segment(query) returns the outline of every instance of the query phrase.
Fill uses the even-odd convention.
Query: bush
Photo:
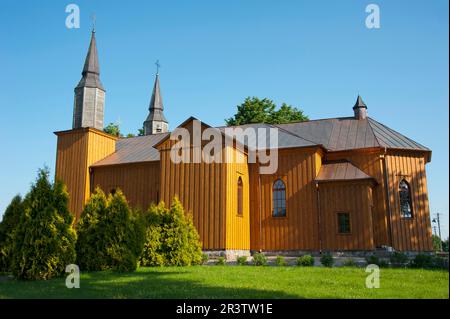
[[[449,268],[449,259],[447,258],[436,256],[435,256],[432,261],[432,264],[433,268],[440,269],[446,269],[448,272]]]
[[[141,256],[141,264],[147,266],[186,266],[200,264],[202,263],[202,249],[198,233],[193,223],[190,215],[186,216],[183,207],[177,198],[175,197],[169,210],[162,201],[158,206],[152,205],[146,215],[146,222],[147,228],[146,237],[146,241],[143,252]]]
[[[283,256],[277,256],[275,262],[276,265],[278,266],[282,266],[286,265],[285,257]]]
[[[377,256],[373,255],[370,255],[366,257],[366,260],[368,264],[372,264],[377,265],[379,266],[380,262],[379,258]]]
[[[313,266],[314,264],[314,258],[310,255],[304,255],[297,258],[296,262],[298,266],[304,266],[308,267],[309,266]]]
[[[390,257],[390,261],[392,265],[399,266],[407,265],[407,264],[409,260],[408,256],[404,253],[400,252],[394,252]]]
[[[49,174],[48,169],[40,169],[38,175],[37,180],[32,186],[30,191],[25,197],[23,204],[24,213],[20,217],[13,238],[11,270],[14,276],[21,279],[42,279],[46,280],[64,274],[66,266],[75,262],[75,252],[76,234],[73,228],[73,216],[68,209],[68,203],[69,197],[65,185],[58,181],[51,183],[48,178]]]
[[[144,229],[142,219],[138,213],[132,211],[129,207],[125,197],[121,191],[117,190],[114,194],[109,194],[108,199],[101,189],[97,188],[95,192],[90,198],[83,211],[77,228],[79,237],[76,247],[77,251],[77,262],[81,269],[91,271],[110,269],[117,271],[135,271],[138,265],[138,260],[143,248],[144,242]]]
[[[320,259],[321,264],[326,267],[332,267],[334,263],[334,260],[331,254],[329,253],[325,253]]]
[[[237,264],[240,265],[247,265],[247,257],[245,256],[240,256],[238,257],[237,258]]]
[[[356,265],[355,261],[352,259],[348,259],[344,261],[343,264],[346,267],[355,267]]]
[[[22,199],[18,194],[13,199],[3,214],[3,218],[0,224],[0,273],[5,272],[9,272],[11,268],[14,239],[14,234],[17,228],[17,226],[21,217],[24,213],[24,209]]]
[[[223,265],[227,264],[225,262],[225,258],[223,256],[219,256],[216,261],[216,265]]]
[[[431,269],[435,268],[442,269],[448,269],[448,260],[445,259],[441,257],[429,255],[427,254],[419,254],[411,261],[410,266],[414,268],[420,268]]]
[[[202,253],[202,264],[206,264],[207,263],[209,259],[209,255],[205,253]]]
[[[253,262],[255,266],[263,266],[267,265],[267,257],[262,253],[255,253],[253,256]]]

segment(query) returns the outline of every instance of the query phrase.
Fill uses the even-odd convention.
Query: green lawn
[[[37,281],[31,282],[0,279],[0,298],[449,298],[449,272],[440,271],[409,269],[381,269],[380,289],[365,289],[365,279],[368,274],[361,268],[325,268],[230,266],[196,266],[189,267],[141,268],[137,272],[124,274],[109,272],[96,272],[81,274],[81,289],[69,289],[65,287],[65,277],[48,281]]]

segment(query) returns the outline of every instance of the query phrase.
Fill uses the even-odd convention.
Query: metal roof
[[[318,174],[315,180],[319,182],[334,181],[361,180],[374,180],[373,178],[362,171],[349,162],[341,162],[335,163],[323,164],[320,169]]]
[[[159,151],[153,147],[157,143],[171,133],[160,133],[151,135],[134,137],[132,138],[125,138],[119,139],[116,143],[116,151],[112,154],[92,165],[94,167],[109,165],[124,164],[129,163],[140,162],[159,161],[160,158]]]
[[[359,120],[352,117],[336,118],[275,125],[260,123],[235,126],[244,130],[247,128],[262,129],[278,128],[278,149],[288,148],[317,146],[322,147],[329,151],[339,151],[368,148],[385,148],[423,151],[430,152],[429,149],[380,123],[370,118]],[[109,165],[159,160],[159,151],[153,147],[171,134],[169,132],[132,138],[120,139],[116,142],[116,152],[96,163],[92,166]],[[256,145],[257,136],[250,135],[243,143],[247,146]],[[274,131],[266,131],[266,145],[269,146],[270,139],[274,137]],[[226,127],[217,127],[224,134]],[[196,118],[190,118],[186,122]]]
[[[82,73],[82,77],[79,83],[78,82],[77,88],[82,87],[92,87],[97,88],[104,89],[99,77],[100,72],[96,42],[95,35],[95,31],[92,32],[90,43],[84,66]]]

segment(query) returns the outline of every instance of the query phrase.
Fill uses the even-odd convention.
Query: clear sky
[[[359,92],[368,106],[370,116],[432,149],[432,162],[427,166],[428,188],[432,214],[443,213],[443,232],[448,235],[449,189],[449,97],[448,0],[416,1],[366,1],[358,0],[338,1],[212,0],[198,1],[32,1],[2,0],[0,7],[0,144],[0,215],[15,193],[26,193],[39,168],[48,165],[54,174],[56,142],[54,131],[70,129],[72,124],[73,90],[80,78],[90,36],[90,15],[95,12],[101,76],[106,92],[105,122],[119,122],[124,133],[137,132],[146,116],[154,78],[156,59],[161,60],[161,86],[165,107],[165,114],[172,128],[192,115],[211,125],[224,125],[224,119],[233,115],[236,106],[248,96],[268,97],[278,103],[285,102],[301,108],[312,119],[352,115],[352,107]],[[376,3],[380,7],[381,29],[366,29],[366,5]],[[65,6],[70,3],[78,4],[81,15],[81,28],[67,29]]]

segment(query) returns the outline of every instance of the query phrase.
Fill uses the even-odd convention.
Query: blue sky
[[[224,119],[233,115],[236,106],[248,96],[268,97],[278,103],[285,102],[301,108],[312,119],[352,115],[352,107],[359,92],[368,106],[369,115],[432,149],[433,155],[427,171],[431,211],[443,213],[443,232],[448,235],[449,187],[449,103],[448,0],[420,1],[269,1],[265,0],[177,1],[8,1],[2,1],[0,15],[0,105],[1,109],[0,204],[0,215],[15,193],[25,194],[39,169],[46,163],[54,173],[56,138],[52,132],[71,128],[73,100],[73,90],[79,80],[90,36],[90,15],[95,12],[97,23],[97,35],[102,81],[107,91],[105,122],[119,122],[124,133],[136,132],[146,117],[155,71],[155,59],[161,62],[161,85],[167,116],[172,128],[192,115],[212,125],[222,125]],[[371,3],[379,4],[381,12],[381,29],[366,29],[366,6]],[[81,12],[81,29],[67,29],[65,6],[70,3],[78,4]]]

